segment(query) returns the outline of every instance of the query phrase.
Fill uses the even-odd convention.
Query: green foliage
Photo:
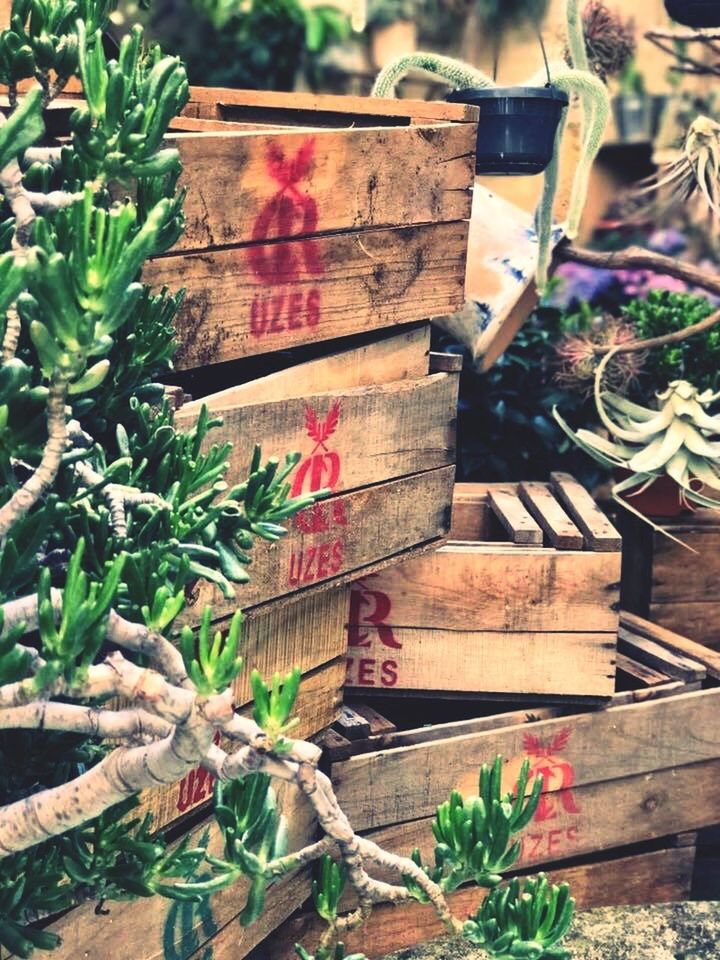
[[[287,747],[283,737],[298,725],[300,719],[290,717],[299,691],[301,672],[297,667],[282,680],[279,673],[275,673],[270,686],[266,684],[257,670],[253,670],[251,677],[251,684],[254,702],[253,718],[272,741],[274,753],[282,753]]]
[[[680,379],[690,380],[699,391],[720,389],[720,328],[714,327],[704,334],[690,338],[678,344],[670,344],[650,352],[643,366],[649,379],[644,382],[645,392],[664,390],[668,383]],[[623,309],[623,315],[632,323],[639,338],[644,340],[658,336],[680,331],[704,319],[714,312],[716,307],[704,297],[664,290],[651,290],[645,299],[634,300]]]
[[[243,660],[237,656],[242,624],[242,613],[239,609],[233,617],[227,635],[223,636],[222,630],[216,630],[211,643],[211,624],[212,608],[206,605],[197,634],[187,625],[183,627],[181,634],[181,648],[184,662],[190,678],[201,695],[209,695],[222,692],[229,687],[242,668]],[[165,606],[166,616],[157,619],[167,619],[167,600]]]
[[[444,891],[449,892],[471,880],[481,886],[492,888],[501,882],[501,874],[516,862],[520,853],[520,841],[511,842],[513,837],[527,826],[537,809],[542,788],[542,777],[535,778],[529,797],[525,798],[529,772],[529,761],[524,762],[515,793],[501,794],[501,784],[503,760],[498,756],[492,766],[483,765],[480,772],[478,797],[465,798],[457,791],[453,791],[449,799],[439,806],[432,827],[436,842],[434,870],[427,870],[429,875]],[[416,899],[426,903],[427,896],[412,878],[404,877],[405,884]],[[414,851],[412,857],[417,865],[424,868],[418,851]]]
[[[294,89],[298,74],[305,69],[310,76],[316,58],[329,46],[349,37],[350,27],[348,17],[329,0],[327,4],[310,7],[298,0],[251,0],[246,5],[234,0],[176,0],[172,3],[155,2],[152,15],[154,32],[179,51],[187,65],[191,82],[205,85],[289,91]],[[187,31],[186,23],[193,18],[193,31]],[[207,57],[208,48],[213,50],[213,57]]]
[[[15,159],[45,133],[45,125],[42,117],[41,106],[42,96],[40,90],[36,88],[28,92],[23,98],[17,109],[0,128],[0,169],[4,168],[8,162]]]
[[[553,417],[553,409],[557,406],[566,420],[576,427],[592,422],[594,415],[592,401],[560,388],[554,383],[558,367],[556,349],[566,332],[567,324],[560,310],[540,306],[523,326],[503,356],[485,373],[480,373],[467,354],[461,376],[458,416],[459,479],[465,481],[498,482],[548,479],[551,471],[562,470],[570,473],[591,488],[604,474],[580,454],[558,426]],[[440,338],[441,349],[449,344],[447,338]]]
[[[346,869],[343,863],[335,861],[327,854],[322,857],[317,878],[312,881],[312,892],[315,908],[318,915],[332,925],[336,922],[338,914],[338,908],[345,887],[346,877]]]
[[[483,947],[491,957],[501,960],[568,960],[570,952],[558,946],[571,926],[575,901],[570,897],[568,884],[550,885],[545,875],[541,874],[536,878],[528,878],[522,886],[519,878],[514,878],[507,886],[493,890],[486,898],[476,915],[465,924],[463,936],[471,942]]]

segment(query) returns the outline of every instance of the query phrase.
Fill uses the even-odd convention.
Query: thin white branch
[[[134,487],[112,483],[108,483],[100,489],[100,494],[106,502],[110,513],[113,531],[117,537],[126,538],[128,533],[126,510],[129,507],[142,504],[148,504],[169,510],[172,506],[156,494],[149,492],[143,492]],[[74,467],[76,475],[81,483],[88,487],[95,486],[103,483],[103,476],[86,463],[79,461]]]
[[[142,709],[119,710],[115,711],[86,706],[43,700],[17,707],[0,710],[0,729],[45,729],[110,739],[160,739],[170,736],[173,726],[166,721]]]

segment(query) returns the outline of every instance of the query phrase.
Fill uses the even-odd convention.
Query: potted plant
[[[381,69],[398,56],[409,54],[417,50],[418,16],[422,7],[422,0],[369,0],[367,12],[367,24],[369,35],[371,60],[376,69]]]
[[[679,23],[695,28],[714,28],[720,26],[720,0],[665,0],[665,7],[670,17]]]
[[[553,231],[553,205],[558,183],[558,160],[570,95],[577,95],[583,111],[582,148],[575,174],[568,217],[562,229],[569,238],[577,236],[587,193],[591,168],[600,148],[609,113],[609,98],[606,87],[590,69],[582,28],[578,0],[567,0],[568,62],[548,63],[519,88],[498,88],[495,82],[481,70],[451,58],[422,52],[398,58],[381,71],[373,90],[374,96],[391,96],[402,76],[413,69],[422,69],[440,76],[455,89],[448,97],[456,101],[481,105],[477,142],[477,173],[511,174],[545,171],[545,185],[536,214],[536,226],[539,246],[536,279],[539,289],[543,290],[547,282]],[[526,22],[529,10],[542,11],[544,4],[521,5]],[[504,4],[497,3],[492,9],[503,10]]]
[[[632,59],[621,72],[619,93],[613,98],[613,108],[619,139],[626,143],[639,143],[650,142],[653,137],[653,113],[652,102],[646,91],[644,77],[637,67],[636,62]]]

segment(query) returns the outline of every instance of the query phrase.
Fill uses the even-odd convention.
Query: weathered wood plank
[[[497,490],[489,490],[488,498],[491,508],[510,535],[511,541],[517,544],[530,545],[543,545],[543,532],[517,496]]]
[[[352,758],[334,767],[337,796],[356,829],[368,829],[402,820],[429,816],[452,789],[475,791],[478,767],[500,753],[505,759],[507,787],[512,790],[521,762],[527,756],[539,758],[555,772],[545,780],[548,793],[562,789],[568,774],[575,786],[643,774],[720,757],[720,689],[687,694],[572,716],[545,720],[529,727],[522,725]]]
[[[286,239],[304,235],[464,220],[470,216],[475,137],[471,123],[426,126],[357,128],[341,130],[253,130],[231,123],[220,132],[170,133],[166,141],[179,149],[184,169],[182,185],[189,187],[185,207],[187,226],[173,252]],[[275,208],[277,196],[288,199],[288,216],[282,216]],[[288,169],[294,163],[298,172],[297,179],[288,181]],[[397,171],[405,169],[413,174],[400,178]]]
[[[553,490],[566,510],[585,536],[588,547],[596,551],[619,551],[623,545],[620,536],[584,487],[567,474],[555,472],[550,475]]]
[[[345,390],[425,377],[429,371],[430,323],[424,322],[403,329],[390,335],[380,335],[371,343],[345,350],[336,351],[314,360],[289,366],[273,373],[214,393],[204,398],[186,403],[178,414],[178,422],[191,415],[205,403],[212,410],[230,407],[235,404],[269,403],[338,390]]]
[[[703,664],[672,652],[653,640],[640,637],[621,626],[618,632],[618,649],[630,655],[635,659],[650,666],[660,668],[670,676],[685,681],[701,681],[706,678],[707,672]]]
[[[233,445],[229,458],[228,481],[235,484],[245,477],[257,443],[261,443],[264,457],[276,456],[282,461],[289,450],[301,453],[301,461],[293,476],[295,494],[328,487],[336,493],[452,464],[455,459],[455,416],[458,383],[455,375],[438,374],[415,380],[400,380],[393,383],[311,394],[282,401],[220,405],[215,397],[208,398],[210,410],[223,418],[223,424],[208,435],[207,445],[230,441]],[[177,422],[188,427],[197,420],[200,404],[194,403],[178,410]]]
[[[239,602],[248,607],[335,580],[352,573],[362,576],[385,564],[394,555],[444,536],[449,527],[449,505],[451,501],[454,467],[449,466],[338,495],[321,502],[293,519],[288,536],[275,543],[260,542],[253,547],[252,579],[242,589],[241,601],[226,601],[213,590],[201,588],[189,606],[187,614],[190,618],[208,602],[212,604],[214,613],[219,619],[232,613]]]
[[[394,690],[443,691],[472,694],[542,692],[555,695],[610,697],[615,687],[615,635],[610,632],[558,632],[472,631],[393,627],[385,625],[382,633],[366,624],[351,624],[350,640],[357,641],[349,650],[347,683],[349,688],[390,688]],[[392,646],[388,645],[388,629],[392,634]]]
[[[337,719],[342,703],[342,693],[345,670],[344,657],[340,657],[310,672],[303,677],[297,701],[296,708],[300,723],[296,732],[298,737],[307,739],[329,726]],[[214,778],[199,767],[188,772],[184,778],[177,783],[143,792],[140,796],[140,813],[152,812],[155,829],[163,829],[196,808],[210,802],[213,794]],[[252,715],[253,703],[247,703],[238,711],[244,715]],[[237,749],[232,744],[222,744],[229,749]]]
[[[646,686],[656,686],[668,682],[668,676],[641,663],[636,662],[624,654],[618,652],[617,657],[617,668],[618,674],[622,674],[629,678],[635,683],[639,682]]]
[[[582,534],[562,508],[546,484],[533,482],[524,482],[519,484],[519,494],[528,511],[543,530],[551,546],[557,549],[570,550],[582,550],[584,545],[584,539]]]
[[[682,633],[714,651],[720,651],[720,606],[713,601],[699,602],[676,601],[678,602],[655,603],[651,605],[649,615],[652,621],[675,632]]]
[[[695,846],[678,851],[674,847],[602,860],[569,867],[549,867],[552,882],[569,882],[578,909],[584,910],[607,906],[665,903],[685,900],[690,893],[695,856]],[[404,905],[381,905],[374,908],[372,920],[362,929],[351,933],[344,938],[348,951],[362,950],[370,960],[444,936],[446,932],[432,908],[416,903]],[[317,943],[323,931],[323,924],[315,913],[305,913],[291,919],[279,929],[251,956],[249,960],[297,960],[293,945],[299,942],[309,948]],[[448,897],[451,908],[456,917],[463,918],[475,913],[483,893],[474,887],[460,889]]]
[[[684,832],[711,825],[716,821],[720,794],[720,760],[716,759],[619,779],[582,785],[544,797],[534,820],[522,835],[522,851],[517,867],[528,868],[548,864],[561,859],[584,856],[639,842],[668,836],[674,831]],[[369,836],[384,848],[394,852],[406,853],[418,846],[426,862],[432,862],[434,843],[429,818],[399,824],[371,832]]]
[[[461,303],[464,296],[464,266],[467,237],[467,222],[364,231],[360,234],[344,234],[158,257],[146,266],[143,279],[154,286],[186,287],[189,291],[176,322],[180,347],[176,360],[177,369],[186,369],[370,330],[403,324],[448,312]]]
[[[190,99],[186,113],[197,116],[197,108],[205,107],[201,115],[224,117],[230,119],[251,119],[259,114],[252,111],[264,110],[266,116],[274,117],[277,122],[283,122],[287,116],[296,123],[305,119],[303,115],[309,112],[315,124],[319,126],[329,125],[333,117],[341,119],[344,126],[351,126],[360,122],[371,123],[382,117],[399,121],[419,120],[476,123],[479,115],[478,108],[463,104],[450,104],[443,101],[429,102],[407,99],[387,99],[308,93],[292,93],[192,86],[190,90]]]
[[[700,663],[705,667],[708,676],[715,680],[720,680],[720,655],[697,642],[659,625],[655,624],[629,613],[622,612],[620,618],[621,624],[636,634],[658,642],[666,649],[685,656]]]
[[[589,626],[596,632],[614,632],[617,628],[620,570],[620,554],[522,549],[503,545],[469,544],[458,545],[450,544],[436,553],[386,571],[373,584],[373,589],[381,591],[391,599],[392,613],[385,620],[394,627],[471,631],[587,631]]]

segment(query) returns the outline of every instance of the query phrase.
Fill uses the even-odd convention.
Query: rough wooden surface
[[[473,125],[462,123],[430,126],[361,128],[334,131],[296,131],[279,128],[269,132],[248,133],[247,129],[230,123],[221,132],[170,133],[168,141],[179,148],[184,168],[182,184],[189,188],[185,208],[188,226],[174,251],[226,246],[256,242],[257,222],[264,207],[282,185],[272,176],[274,159],[282,156],[291,160],[303,151],[312,153],[311,170],[299,186],[315,203],[316,232],[330,233],[390,226],[406,226],[468,219],[470,211],[474,141]],[[287,239],[300,233],[298,222],[290,218],[274,225],[273,240]],[[408,176],[398,177],[398,171],[404,168]]]
[[[552,882],[569,882],[579,910],[607,906],[662,903],[683,900],[689,895],[696,848],[688,847],[680,849],[669,848],[567,867],[550,868]],[[372,919],[363,929],[352,933],[344,939],[349,950],[362,950],[370,960],[444,935],[445,931],[432,909],[425,905],[412,903],[401,906],[383,905],[375,908]],[[299,942],[311,947],[322,933],[323,926],[315,914],[303,913],[284,924],[252,955],[251,960],[295,960],[294,943]],[[483,893],[474,887],[460,889],[450,896],[451,907],[456,916],[465,917],[475,912]]]
[[[584,487],[567,474],[556,472],[551,474],[551,485],[562,505],[582,532],[592,549],[598,551],[619,551],[622,544],[620,538],[610,522]]]
[[[453,789],[475,792],[478,767],[501,753],[506,760],[505,775],[507,788],[512,790],[521,762],[529,756],[534,768],[550,767],[552,775],[546,777],[545,791],[550,794],[568,787],[568,776],[573,788],[702,762],[720,757],[719,720],[720,690],[710,690],[538,722],[530,728],[521,725],[356,757],[334,766],[333,775],[339,800],[357,829],[367,829],[432,815],[438,803]]]
[[[273,544],[262,542],[253,547],[252,581],[243,587],[243,604],[251,606],[335,580],[350,573],[362,576],[385,564],[390,557],[444,536],[449,528],[449,511],[455,467],[448,466],[341,494],[321,502],[292,520],[288,536]],[[208,601],[219,619],[235,610],[235,603],[226,601],[215,591],[201,589],[187,613],[191,616]]]
[[[189,290],[176,322],[180,345],[175,364],[181,370],[371,330],[390,327],[453,311],[464,299],[464,264],[468,224],[460,221],[420,227],[392,228],[284,241],[166,255],[147,264],[143,279],[154,286],[185,287]]]

